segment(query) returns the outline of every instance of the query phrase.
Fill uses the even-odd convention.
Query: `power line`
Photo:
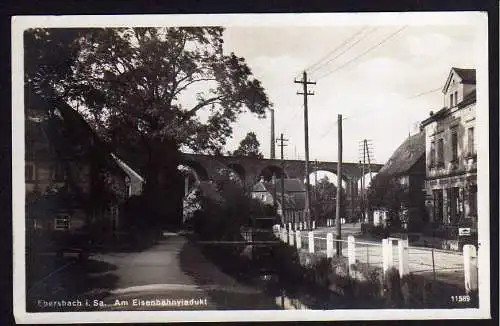
[[[369,35],[373,33],[373,32],[377,30],[377,27],[375,27],[370,30],[364,35],[354,43],[349,46],[343,51],[337,55],[320,66],[315,68],[310,72],[316,71],[322,68],[328,64],[341,56],[345,53],[363,40]]]
[[[304,69],[307,71],[311,72],[318,69],[314,68],[319,65],[322,61],[326,59],[331,55],[338,51],[352,40],[358,35],[368,28],[365,26],[355,33],[353,34],[342,42],[342,44],[341,44],[334,49],[329,52],[324,56],[317,61],[306,68]]]
[[[317,81],[318,80],[325,77],[330,74],[338,71],[342,69],[359,58],[363,56],[372,51],[386,42],[390,39],[398,34],[404,30],[408,26],[403,26],[403,27],[399,29],[395,32],[386,37],[378,43],[375,45],[371,47],[357,56],[348,61],[339,67],[324,74],[317,77]]]
[[[442,87],[438,87],[434,89],[433,89],[420,93],[419,93],[414,96],[406,98],[407,99],[412,99],[417,98],[421,96],[427,95],[428,94],[433,93],[442,89]]]

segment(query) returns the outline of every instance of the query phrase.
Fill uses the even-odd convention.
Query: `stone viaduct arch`
[[[192,168],[197,173],[201,180],[210,180],[222,169],[228,169],[236,173],[246,185],[251,185],[258,181],[261,174],[266,178],[271,178],[273,171],[279,178],[281,175],[281,160],[277,159],[261,159],[249,157],[218,156],[183,153],[181,163]],[[359,180],[362,176],[362,170],[358,163],[344,162],[342,168],[342,178],[346,183],[348,196],[357,194],[357,185]],[[284,160],[284,175],[288,178],[296,178],[303,179],[305,176],[305,165],[304,161],[296,160]],[[318,161],[310,170],[313,173],[315,169],[330,172],[337,174],[337,162]],[[381,164],[371,164],[372,172],[378,172],[383,165]]]

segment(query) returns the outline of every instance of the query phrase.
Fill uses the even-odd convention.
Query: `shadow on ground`
[[[84,306],[76,307],[68,306],[67,301],[75,302],[79,300],[81,302],[97,300],[103,298],[115,287],[118,277],[111,272],[117,269],[116,265],[90,259],[85,261],[78,260],[74,258],[57,258],[53,259],[47,258],[37,263],[39,264],[32,266],[27,266],[28,270],[37,271],[30,273],[31,279],[29,287],[27,286],[26,304],[28,312],[53,311],[67,311],[92,310],[92,307]],[[47,306],[45,302],[59,302],[52,306]],[[64,306],[60,306],[63,302],[67,302]],[[39,273],[43,270],[45,274]]]
[[[195,284],[202,288],[206,288],[209,296],[209,301],[217,307],[217,310],[256,310],[279,309],[275,302],[275,298],[267,294],[260,288],[256,286],[247,280],[244,287],[241,281],[243,277],[237,277],[229,274],[204,256],[201,252],[199,246],[192,242],[187,242],[178,254],[181,268],[183,272],[190,276],[194,280]],[[204,261],[206,266],[200,266],[200,261]],[[231,277],[222,277],[221,272],[230,276]],[[230,279],[236,279],[238,282],[229,282]],[[224,254],[222,253],[222,258],[224,260]]]

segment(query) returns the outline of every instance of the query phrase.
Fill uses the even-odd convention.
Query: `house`
[[[126,180],[127,190],[128,197],[134,196],[138,196],[142,194],[143,188],[145,182],[144,178],[140,175],[122,160],[117,157],[115,153],[111,153],[113,158],[124,172],[127,174]]]
[[[425,130],[426,138],[426,177],[425,181],[426,203],[429,208],[430,219],[434,226],[451,229],[455,236],[460,226],[470,227],[473,232],[477,232],[477,163],[476,140],[476,74],[475,69],[468,69],[452,68],[442,90],[444,97],[445,106],[437,112],[430,112],[430,116],[421,123],[421,129]]]
[[[421,225],[427,221],[424,204],[424,194],[423,190],[425,181],[425,133],[421,131],[418,133],[410,136],[400,145],[381,169],[376,177],[377,179],[386,178],[392,179],[404,193],[404,198],[407,198],[406,203],[400,210],[403,227],[405,227]],[[373,210],[374,224],[384,224],[387,219],[390,212],[389,208],[382,205]]]
[[[143,182],[142,178],[123,162],[116,157],[107,146],[94,132],[81,115],[62,101],[37,98],[37,101],[27,103],[25,123],[25,176],[26,198],[26,228],[28,232],[33,231],[66,231],[75,232],[91,226],[105,230],[115,230],[120,227],[120,206],[130,195],[139,191],[138,183]]]
[[[290,223],[299,222],[303,220],[305,208],[306,208],[306,192],[304,184],[298,179],[291,179],[285,178],[283,181],[284,187],[284,191],[283,195],[284,203],[282,203],[282,190],[281,181],[274,178],[272,182],[266,182],[262,177],[259,182],[255,184],[252,190],[252,197],[261,201],[265,204],[272,206],[276,204],[278,215],[281,217],[282,223]]]

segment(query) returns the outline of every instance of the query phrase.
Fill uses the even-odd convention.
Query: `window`
[[[469,129],[468,127],[468,135],[467,139],[468,149],[468,155],[472,156],[473,154],[474,156],[474,127],[470,127]]]
[[[35,179],[35,167],[33,163],[26,163],[25,168],[25,181],[28,182],[33,182]]]
[[[68,230],[70,227],[70,216],[61,214],[56,216],[55,221],[54,228],[57,230]]]
[[[443,220],[443,192],[440,188],[439,190],[433,190],[433,211],[434,221],[436,222],[440,222],[440,224]]]
[[[457,162],[458,158],[458,139],[457,132],[456,128],[455,128],[451,130],[451,141],[452,153],[452,157],[451,161],[453,162]]]
[[[59,162],[58,162],[54,164],[52,168],[52,177],[53,181],[64,181],[66,178],[65,167],[63,163]]]
[[[451,225],[457,225],[460,220],[462,209],[461,207],[462,205],[460,198],[460,192],[458,187],[452,187],[447,189],[448,205],[448,220]]]
[[[477,185],[474,185],[470,187],[469,192],[469,216],[477,216]]]
[[[458,105],[458,93],[456,90],[455,93],[453,94],[455,94],[454,98],[455,102],[455,105]]]
[[[453,107],[453,94],[454,93],[450,94],[450,108]]]
[[[430,166],[431,168],[435,166],[436,164],[436,154],[435,141],[431,141],[430,148]]]
[[[438,141],[437,148],[437,166],[439,167],[443,167],[444,165],[444,143],[443,139],[439,139]]]

